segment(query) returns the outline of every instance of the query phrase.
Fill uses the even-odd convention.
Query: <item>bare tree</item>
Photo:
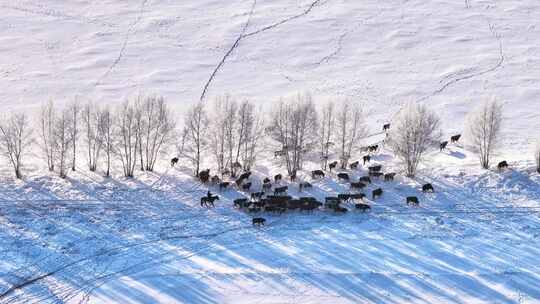
[[[71,133],[72,142],[72,168],[71,166],[72,172],[76,170],[77,143],[79,131],[79,116],[81,109],[79,102],[76,100],[69,105],[69,110],[71,114],[71,116],[70,120],[72,124],[71,129],[70,127],[72,134]]]
[[[26,115],[22,113],[12,114],[10,118],[2,120],[0,123],[0,141],[2,144],[1,152],[7,157],[14,170],[16,178],[22,178],[21,170],[22,162],[22,157],[33,141],[32,136],[32,130],[29,125],[29,122]]]
[[[262,150],[259,144],[264,137],[264,122],[262,110],[260,109],[256,111],[253,105],[249,101],[245,101],[240,105],[239,114],[240,119],[239,120],[238,134],[243,134],[240,143],[240,153],[243,170],[250,170],[254,164],[257,157]]]
[[[105,155],[105,161],[106,165],[105,176],[108,177],[110,176],[111,163],[112,155],[114,151],[114,137],[115,133],[113,121],[113,116],[110,109],[107,106],[98,112],[98,133],[99,135],[97,139],[100,143],[103,148]]]
[[[502,104],[495,99],[492,99],[481,104],[481,105],[468,115],[467,124],[468,140],[473,150],[478,153],[481,167],[485,169],[489,168],[490,159],[499,142],[502,120]]]
[[[232,127],[235,119],[235,102],[227,95],[216,98],[212,106],[211,117],[212,124],[209,128],[209,140],[210,148],[214,156],[217,166],[218,172],[223,172],[228,165],[228,161],[232,158],[231,153],[235,146],[231,147],[231,142],[234,142],[233,135],[233,131]],[[228,147],[226,148],[226,142]]]
[[[54,140],[54,144],[56,153],[54,158],[55,162],[55,166],[58,170],[58,173],[61,178],[67,178],[67,168],[72,146],[74,141],[72,126],[73,128],[72,116],[72,112],[68,109],[63,109],[57,117],[54,123],[54,128],[53,132]]]
[[[144,170],[153,171],[158,157],[168,143],[170,143],[175,127],[175,121],[169,108],[163,97],[159,96],[150,96],[143,98],[138,106],[137,117],[137,129],[140,134],[139,139],[139,152],[141,157]]]
[[[388,141],[389,145],[397,157],[403,162],[407,176],[414,177],[418,166],[422,161],[426,151],[431,147],[435,146],[439,141],[441,136],[440,125],[440,120],[435,112],[428,109],[425,105],[414,103],[409,103],[399,111],[394,119],[393,126],[388,136]]]
[[[89,170],[93,172],[97,170],[97,164],[102,147],[103,141],[101,132],[100,127],[100,111],[94,103],[90,102],[83,107],[81,115],[84,128],[85,136],[85,141],[87,149],[88,163]]]
[[[56,113],[54,104],[51,100],[46,103],[42,105],[40,113],[40,123],[41,135],[40,133],[41,141],[41,147],[45,156],[47,162],[47,166],[49,171],[54,171],[55,167],[55,155],[54,126],[56,117]]]
[[[340,109],[337,114],[336,133],[335,137],[337,141],[337,150],[340,160],[340,164],[342,169],[346,168],[349,161],[352,156],[353,151],[356,147],[359,138],[364,137],[367,133],[367,129],[363,120],[363,115],[361,105],[358,103],[349,101],[340,102]]]
[[[115,119],[116,124],[115,129],[115,143],[116,149],[113,150],[120,159],[125,177],[134,177],[134,171],[137,161],[137,152],[140,151],[137,115],[137,111],[134,105],[128,101],[125,101],[117,111]]]
[[[200,166],[203,152],[207,145],[206,137],[208,130],[208,117],[203,102],[199,101],[199,102],[191,106],[186,113],[185,116],[184,126],[182,132],[181,141],[178,145],[178,150],[179,156],[188,160],[193,164],[195,176],[197,176],[200,170]]]
[[[330,151],[330,147],[334,145],[332,138],[334,133],[335,127],[335,123],[334,106],[333,102],[329,102],[323,106],[322,111],[321,120],[321,124],[319,130],[319,140],[320,156],[322,164],[322,168],[326,171],[331,149]]]
[[[298,170],[302,169],[305,154],[309,151],[316,145],[318,125],[318,120],[316,111],[310,95],[308,94],[299,94],[288,102],[280,101],[276,109],[271,114],[271,124],[267,129],[271,138],[275,140],[281,147],[285,164],[289,175],[295,174]]]

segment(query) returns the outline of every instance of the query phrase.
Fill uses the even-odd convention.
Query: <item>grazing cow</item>
[[[368,147],[369,152],[376,152],[378,148],[378,145],[372,145]]]
[[[337,161],[333,161],[335,162],[331,162],[329,165],[329,168],[330,172],[335,168],[337,167],[338,163]]]
[[[210,180],[212,182],[210,183],[217,184],[220,182],[220,178],[216,175],[212,176]]]
[[[274,154],[274,158],[277,157],[279,157],[285,155],[285,151],[281,150],[277,151],[275,151]]]
[[[440,143],[440,151],[442,152],[446,147],[448,143],[448,141],[444,141]]]
[[[267,205],[267,201],[263,199],[261,199],[261,200],[253,202],[253,206],[260,208],[262,208],[266,206]]]
[[[324,172],[321,170],[313,170],[311,173],[312,179],[315,179],[320,177],[324,178],[325,176]]]
[[[264,195],[266,193],[262,192],[253,192],[252,194],[251,192],[251,197],[253,200],[257,200],[261,199]]]
[[[372,166],[368,167],[369,172],[380,172],[382,168],[382,166],[380,165],[375,165],[377,166]]]
[[[369,174],[370,177],[374,177],[378,178],[384,175],[382,172],[376,172],[370,171]]]
[[[264,209],[267,212],[282,214],[284,211],[285,213],[285,208],[280,207],[272,205],[268,206],[265,206]]]
[[[262,218],[253,218],[252,221],[252,225],[254,226],[258,226],[265,225],[266,219]]]
[[[433,186],[429,183],[422,185],[422,192],[434,192],[434,190]]]
[[[386,131],[390,129],[390,123],[386,123],[388,124],[384,124],[383,127],[383,131]]]
[[[415,196],[409,196],[406,199],[407,206],[408,205],[418,206],[419,205],[419,201],[417,197]]]
[[[367,186],[365,185],[367,184],[365,184],[361,182],[351,182],[350,184],[350,188],[353,189],[361,189]]]
[[[451,136],[451,143],[457,143],[459,140],[461,136],[461,134],[456,134],[458,135]]]
[[[352,200],[363,200],[365,198],[365,194],[363,193],[353,193],[349,195],[349,198]]]
[[[393,181],[396,174],[397,173],[387,173],[385,174],[384,175],[384,180],[387,181]]]
[[[308,188],[312,188],[312,184],[308,182],[303,182],[299,183],[299,190],[300,192],[304,190],[302,189]]]
[[[210,193],[210,195],[202,197],[201,196],[200,203],[201,207],[205,206],[206,207],[214,207],[214,202],[215,200],[219,200],[219,196],[212,196]]]
[[[285,193],[287,192],[288,188],[287,186],[284,186],[280,187],[276,187],[274,190],[274,195]]]
[[[310,202],[311,203],[304,204],[300,206],[300,210],[302,211],[306,211],[310,212],[318,208],[318,205],[314,203]]]
[[[239,178],[244,179],[249,179],[249,178],[251,174],[251,172],[249,171],[242,173]]]
[[[229,182],[223,182],[219,183],[219,190],[221,191],[225,189],[227,189],[230,184]]]
[[[297,199],[292,199],[287,201],[287,209],[291,210],[300,209],[303,204],[303,202],[301,200]]]
[[[350,194],[338,194],[338,199],[341,201],[346,201],[350,200]]]
[[[363,212],[369,211],[371,209],[370,205],[362,203],[357,203],[356,205],[355,203],[355,208],[361,210]]]
[[[337,213],[344,213],[348,212],[348,209],[340,206],[336,206],[338,207],[334,208],[334,211]]]
[[[249,191],[252,184],[253,183],[249,182],[242,185],[242,190],[247,191]]]
[[[372,199],[375,199],[381,196],[382,196],[383,192],[382,188],[378,188],[372,191]]]
[[[202,183],[207,183],[210,177],[210,169],[205,169],[207,170],[203,170],[198,173],[198,176]]]
[[[266,176],[263,180],[263,182],[264,184],[269,183],[272,181],[267,177]]]
[[[274,176],[274,181],[277,182],[282,180],[282,174],[278,174]]]
[[[179,162],[179,158],[177,157],[173,157],[171,160],[171,167],[173,167]]]
[[[354,161],[356,162],[351,163],[349,166],[351,170],[356,169],[357,169],[358,165],[359,165],[359,161]]]
[[[507,161],[502,161],[500,162],[499,162],[497,166],[498,170],[502,170],[503,169],[508,168],[508,164]]]
[[[366,162],[370,162],[371,158],[371,156],[369,155],[364,155],[363,158],[363,163],[365,166]]]
[[[239,187],[241,186],[244,180],[243,178],[238,178],[235,182],[235,184]]]
[[[371,183],[371,180],[369,176],[362,176],[364,177],[360,177],[359,181],[365,183]]]
[[[264,183],[262,186],[263,191],[265,192],[271,189],[272,188],[272,184],[270,183]]]
[[[247,198],[241,198],[233,200],[233,206],[236,208],[240,208],[249,207],[250,203],[249,203]]]
[[[339,207],[340,201],[341,200],[337,197],[326,197],[325,200],[325,208],[331,209],[335,209],[335,208]]]
[[[337,175],[338,179],[342,179],[348,181],[349,179],[349,175],[346,173],[338,173]]]

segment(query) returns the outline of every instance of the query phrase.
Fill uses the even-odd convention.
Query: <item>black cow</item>
[[[281,150],[277,151],[274,152],[274,157],[282,156],[285,155],[285,151]]]
[[[370,162],[371,158],[371,157],[370,155],[367,155],[363,156],[363,163],[365,166],[366,162]]]
[[[221,181],[220,180],[219,176],[215,175],[210,178],[211,183],[216,184],[217,184]]]
[[[242,185],[242,190],[247,191],[249,191],[251,186],[253,185],[251,184],[253,183],[249,182]]]
[[[198,173],[198,176],[202,183],[207,183],[210,177],[210,169],[205,169],[207,170],[203,170]]]
[[[348,181],[349,179],[349,175],[346,173],[338,173],[337,175],[338,179],[342,179]]]
[[[380,172],[382,168],[382,166],[380,165],[375,165],[377,166],[372,166],[368,167],[369,172]]]
[[[448,141],[444,141],[440,143],[440,151],[442,152],[446,147],[448,143]]]
[[[333,161],[335,162],[331,162],[329,165],[329,170],[331,171],[335,168],[337,167],[338,163],[337,161]]]
[[[338,207],[334,208],[334,211],[340,213],[344,213],[348,212],[348,209],[340,206],[336,206]]]
[[[375,199],[381,196],[382,196],[383,192],[382,188],[378,188],[372,191],[372,199]]]
[[[201,197],[200,202],[201,207],[203,206],[210,207],[214,207],[214,201],[219,200],[219,196],[210,196],[212,195],[208,196]]]
[[[434,192],[434,188],[433,188],[432,184],[428,183],[422,186],[422,192]]]
[[[359,165],[359,161],[354,161],[356,162],[351,163],[349,166],[351,170],[353,169],[357,169],[358,165]]]
[[[274,189],[274,193],[275,195],[283,193],[286,193],[288,189],[288,187],[287,186],[283,186],[281,187],[277,187]]]
[[[267,177],[266,176],[263,180],[263,183],[267,184],[265,183],[269,183],[272,181]]]
[[[497,168],[500,170],[507,168],[508,168],[508,164],[507,161],[502,161],[498,163]]]
[[[265,225],[266,219],[262,218],[253,218],[252,221],[252,225],[254,226],[258,226]]]
[[[384,175],[384,180],[387,181],[393,181],[396,174],[397,173],[387,173],[385,174]]]
[[[271,189],[272,188],[272,184],[270,183],[264,183],[262,186],[263,191],[266,191]]]
[[[228,182],[222,182],[220,183],[219,184],[219,190],[222,191],[224,189],[229,188],[227,187],[231,184]]]
[[[350,194],[338,194],[338,199],[341,201],[348,201],[350,198]]]
[[[341,202],[339,198],[337,197],[326,197],[325,200],[325,207],[329,209],[334,209],[338,207],[339,207],[340,202]]]
[[[369,152],[376,152],[379,146],[377,145],[372,145],[368,147]]]
[[[238,178],[235,182],[235,184],[239,187],[241,186],[244,180],[243,178]]]
[[[299,183],[299,190],[300,192],[304,190],[302,189],[308,188],[312,188],[312,184],[308,182],[303,182]]]
[[[406,199],[407,206],[408,205],[418,206],[419,205],[419,201],[417,197],[415,196],[409,196]]]
[[[292,182],[294,182],[295,181],[297,177],[296,172],[295,172],[291,174],[290,173],[289,177],[291,181]]]
[[[390,129],[390,123],[386,123],[388,124],[384,124],[383,127],[383,131],[386,131]]]
[[[267,212],[282,214],[284,211],[285,213],[285,208],[276,206],[275,205],[272,205],[264,207],[264,210]]]
[[[461,134],[456,134],[458,135],[451,136],[451,143],[455,143],[458,142],[461,136]]]
[[[274,176],[274,181],[277,182],[282,180],[282,174],[278,174]]]
[[[355,208],[361,210],[363,212],[369,211],[372,208],[367,204],[361,203],[357,203],[356,205],[355,203]]]
[[[240,199],[235,199],[233,202],[233,206],[237,208],[240,208],[249,207],[250,203],[249,203],[247,198],[238,198]]]
[[[353,193],[349,195],[349,198],[352,200],[360,200],[358,199],[363,200],[365,198],[365,194],[363,193]]]
[[[248,171],[243,173],[239,176],[239,178],[244,179],[248,179],[250,177],[251,173],[252,172]]]
[[[179,162],[179,158],[177,157],[173,157],[171,160],[171,167],[173,167]]]
[[[361,189],[367,186],[365,185],[367,184],[365,184],[361,182],[351,182],[350,185],[351,189]]]
[[[315,179],[321,177],[325,177],[325,175],[323,171],[321,170],[313,170],[311,173],[312,179]]]
[[[369,176],[362,176],[364,177],[360,177],[359,181],[365,183],[371,183],[371,180]]]

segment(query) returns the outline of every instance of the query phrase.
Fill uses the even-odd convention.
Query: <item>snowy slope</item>
[[[233,0],[164,1],[160,0],[126,1],[2,1],[0,27],[0,104],[12,108],[35,107],[48,98],[63,101],[79,96],[109,103],[116,103],[139,92],[164,94],[170,102],[182,105],[199,99],[207,82],[220,62],[226,57],[208,87],[207,98],[227,92],[268,104],[281,96],[304,90],[310,91],[319,98],[349,97],[364,100],[371,109],[371,119],[378,124],[389,119],[402,103],[416,99],[428,103],[443,115],[446,133],[461,132],[464,113],[481,100],[495,95],[507,104],[505,115],[510,122],[505,130],[507,143],[522,146],[534,136],[522,130],[540,128],[540,57],[540,2],[532,0],[483,1],[409,1],[281,0],[277,1]]]

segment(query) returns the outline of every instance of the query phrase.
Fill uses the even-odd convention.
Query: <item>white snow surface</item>
[[[167,159],[161,160],[156,173],[138,173],[135,179],[122,179],[117,167],[111,180],[81,167],[64,180],[46,172],[38,160],[26,162],[24,181],[15,181],[4,159],[0,163],[0,303],[540,303],[540,176],[534,173],[530,148],[540,128],[540,2],[531,0],[481,1],[272,0],[112,1],[14,1],[0,0],[0,107],[5,110],[33,110],[49,98],[63,103],[77,97],[114,105],[135,94],[162,93],[180,114],[188,104],[198,100],[214,70],[235,44],[210,83],[205,100],[227,92],[269,106],[281,96],[309,90],[317,101],[343,97],[365,101],[371,133],[379,133],[382,122],[387,122],[405,101],[418,101],[428,104],[441,115],[445,136],[462,132],[465,114],[478,103],[494,95],[505,103],[503,144],[494,161],[505,159],[510,163],[509,171],[479,170],[476,157],[460,145],[451,144],[446,152],[431,151],[417,178],[411,180],[398,174],[394,182],[375,181],[365,192],[382,187],[383,197],[365,201],[373,207],[369,213],[358,212],[351,203],[345,216],[322,210],[311,213],[289,212],[282,215],[248,214],[232,207],[232,200],[245,194],[233,189],[220,193],[213,185],[209,189],[222,197],[213,210],[199,207],[199,199],[209,188],[193,179],[187,167],[168,168]],[[319,166],[310,162],[299,178],[313,183],[314,188],[302,194],[288,181],[293,196],[311,195],[323,201],[324,197],[350,191],[333,173],[321,180],[311,180],[307,172]],[[263,155],[254,171],[253,181],[285,171],[271,155]],[[384,147],[373,162],[382,164],[385,172],[399,171],[395,159]],[[267,218],[267,226],[256,228],[250,226],[253,215]],[[421,207],[407,207],[405,196],[418,195]],[[435,186],[434,194],[422,194],[420,188],[427,181]],[[349,172],[355,178],[367,174],[364,165],[359,171]]]

